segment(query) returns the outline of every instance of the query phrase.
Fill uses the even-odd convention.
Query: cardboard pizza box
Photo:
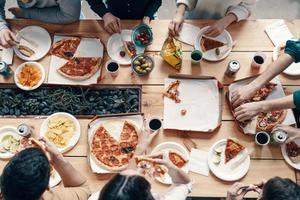
[[[97,164],[92,156],[91,157],[90,143],[96,130],[103,124],[112,123],[116,122],[116,124],[120,122],[121,121],[128,121],[132,123],[140,130],[144,127],[143,126],[144,117],[142,113],[138,114],[130,114],[124,115],[124,114],[107,117],[97,116],[93,119],[91,121],[88,125],[87,135],[88,139],[88,161],[90,166],[93,173],[100,174],[116,173],[117,172],[112,172],[105,169]],[[113,137],[117,140],[119,140],[120,135],[120,131],[115,131],[110,133],[112,137]],[[116,129],[120,128],[120,126],[116,125]]]
[[[254,80],[257,76],[258,75],[254,76],[253,76],[238,80],[235,81],[231,83],[228,87],[228,91],[225,96],[230,109],[232,114],[233,114],[233,110],[231,104],[231,93],[236,89],[237,89],[242,86],[246,85]],[[275,99],[280,98],[286,96],[281,83],[278,77],[273,78],[270,82],[274,83],[278,84],[277,85],[272,92],[266,99],[267,100]],[[250,121],[252,122],[247,123],[245,127],[240,126],[237,120],[235,120],[235,121],[237,125],[243,133],[248,134],[252,134],[252,135],[256,134],[256,132],[257,116]],[[296,123],[293,113],[291,109],[288,109],[287,112],[285,119],[282,123],[282,124],[287,125],[292,125]]]
[[[179,91],[179,97],[182,101],[180,103],[176,103],[172,100],[164,96],[164,129],[170,129],[187,131],[204,132],[208,133],[212,132],[221,126],[222,118],[223,86],[215,77],[207,76],[200,76],[186,75],[180,74],[182,75],[172,75],[165,79],[165,88],[167,88],[172,81],[180,80]],[[181,114],[181,110],[186,110],[186,114],[184,115]]]

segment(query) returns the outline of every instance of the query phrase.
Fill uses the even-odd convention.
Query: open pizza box
[[[143,120],[144,122],[143,114],[136,114],[132,115],[128,114],[121,114],[117,116],[106,117],[96,116],[88,125],[88,129],[87,133],[88,137],[88,161],[90,165],[91,169],[93,173],[99,174],[116,173],[107,170],[98,165],[95,161],[91,155],[90,144],[90,143],[95,132],[102,124],[114,138],[119,141],[120,136],[122,128],[122,126],[121,126],[125,120],[130,122],[133,123],[140,131],[143,127]]]
[[[228,91],[226,95],[228,103],[232,113],[234,113],[233,112],[230,101],[232,92],[240,87],[244,86],[248,84],[254,80],[257,76],[252,76],[254,77],[250,77],[243,79],[235,81],[233,83],[228,86]],[[274,83],[278,84],[277,85],[271,93],[266,99],[267,100],[275,99],[280,98],[285,96],[285,91],[284,93],[283,87],[278,77],[273,78],[270,82]],[[236,122],[237,124],[245,134],[256,134],[257,115],[256,117],[251,120],[251,122],[247,123],[245,127],[241,127],[237,121]],[[287,114],[282,124],[287,125],[291,125],[296,123],[295,120],[293,113],[291,109],[287,109]]]
[[[170,98],[164,97],[164,129],[171,129],[187,131],[208,132],[212,132],[216,129],[221,125],[222,118],[223,86],[215,77],[207,76],[178,75],[173,75],[165,79],[165,89],[173,82],[180,79],[180,83],[178,88],[179,94],[180,103],[176,103],[172,100]],[[186,114],[182,115],[181,110],[186,110]]]
[[[67,63],[67,60],[58,57],[51,54],[51,58],[48,76],[48,83],[55,84],[59,84],[80,85],[86,85],[97,84],[97,80],[101,75],[101,68],[103,60],[103,56],[104,48],[99,38],[81,37],[81,41],[76,51],[74,56],[77,57],[98,57],[102,58],[101,65],[100,63],[99,69],[93,76],[88,79],[78,81],[69,79],[61,75],[57,72],[57,68],[58,69],[66,63]],[[69,38],[72,36],[54,35],[53,44],[58,41],[65,38]]]

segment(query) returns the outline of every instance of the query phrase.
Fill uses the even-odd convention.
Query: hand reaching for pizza
[[[227,192],[227,196],[226,200],[243,200],[247,192],[251,191],[255,191],[257,188],[257,186],[250,184],[251,185],[238,182],[237,182],[231,186],[231,187]]]
[[[261,112],[263,111],[262,108],[262,102],[251,102],[253,103],[248,103],[241,105],[235,109],[234,110],[234,115],[237,120],[241,122],[244,122],[251,119],[256,116]]]
[[[233,91],[231,95],[231,102],[233,109],[237,108],[239,106],[244,102],[252,98],[255,94],[257,89],[249,84],[248,84]]]
[[[121,24],[120,19],[115,16],[109,12],[107,13],[103,16],[104,25],[104,29],[110,34],[119,33],[121,32]]]

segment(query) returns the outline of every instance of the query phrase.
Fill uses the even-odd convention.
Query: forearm
[[[256,90],[262,87],[285,69],[292,63],[294,62],[294,60],[291,56],[287,54],[283,54],[274,62],[259,76],[255,80],[250,83],[251,87],[255,88],[255,90]]]
[[[237,21],[237,16],[232,13],[230,13],[228,14],[220,20],[225,24],[226,28],[227,27],[232,23],[236,21]]]
[[[187,6],[185,4],[181,3],[179,4],[178,4],[176,12],[176,14],[179,14],[184,15],[187,8]]]
[[[8,28],[7,21],[6,23],[5,16],[5,9],[4,11],[5,4],[5,0],[0,0],[0,30],[5,29],[3,28]]]
[[[170,176],[171,177],[174,184],[187,184],[191,182],[191,180],[188,175],[187,173],[186,173],[182,170],[174,166],[172,166],[168,167],[169,171],[168,172]]]
[[[294,100],[293,99],[293,95],[291,95],[277,99],[269,100],[258,102],[261,106],[263,112],[266,112],[274,110],[279,110],[286,109],[295,108]]]
[[[53,162],[54,169],[55,168],[61,177],[62,179],[62,181],[65,187],[74,187],[79,186],[86,182],[87,181],[85,177],[81,175],[81,173],[74,168],[70,163],[63,158],[63,156],[58,156],[55,160],[51,161]]]

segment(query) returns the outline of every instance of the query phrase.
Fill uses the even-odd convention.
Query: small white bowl
[[[28,91],[30,91],[36,89],[41,86],[44,81],[45,77],[45,71],[43,66],[37,62],[25,62],[18,66],[14,74],[14,80],[17,86],[18,87],[23,90]],[[25,65],[26,64],[33,65],[37,67],[41,72],[41,78],[37,84],[35,86],[31,87],[27,86],[23,86],[23,85],[19,83],[18,77],[17,77],[18,75],[22,70]]]

